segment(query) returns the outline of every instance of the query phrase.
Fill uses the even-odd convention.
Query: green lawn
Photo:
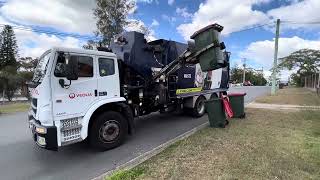
[[[186,139],[178,142],[168,148],[164,151],[131,170],[119,171],[106,179],[114,180],[139,179],[291,179],[320,179],[320,111],[298,111],[294,112],[274,111],[259,109],[246,109],[247,114],[247,118],[242,120],[237,119],[231,120],[230,126],[224,129],[206,128],[198,132]]]
[[[287,88],[283,89],[280,89],[275,96],[266,96],[258,98],[257,98],[256,102],[260,103],[279,104],[301,105],[320,106],[320,96],[319,96],[314,92],[313,92],[308,89],[300,88]]]
[[[30,103],[28,102],[19,102],[15,103],[11,103],[3,105],[0,104],[0,113],[11,113],[20,112],[27,111],[29,109],[30,105]]]

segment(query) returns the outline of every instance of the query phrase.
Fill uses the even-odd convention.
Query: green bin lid
[[[195,32],[190,38],[193,39],[199,34],[210,29],[213,29],[219,31],[217,32],[221,32],[223,30],[223,26],[220,25],[216,23],[214,24],[212,24],[205,27]]]

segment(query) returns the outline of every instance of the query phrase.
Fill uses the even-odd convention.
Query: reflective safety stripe
[[[182,89],[178,89],[176,90],[176,94],[182,94],[187,93],[198,92],[202,91],[202,87],[197,87],[199,88],[192,88]]]

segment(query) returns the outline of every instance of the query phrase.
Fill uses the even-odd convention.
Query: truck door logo
[[[74,99],[76,96],[74,93],[70,93],[69,96],[70,99]]]
[[[70,99],[72,99],[80,97],[86,97],[93,96],[93,94],[91,93],[70,93],[69,96]]]

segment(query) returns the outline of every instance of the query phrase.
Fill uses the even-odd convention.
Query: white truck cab
[[[55,150],[60,146],[84,140],[88,135],[89,120],[95,111],[104,104],[127,101],[120,95],[119,72],[117,60],[115,54],[107,52],[80,49],[58,48],[53,48],[47,51],[41,56],[32,81],[30,90],[32,98],[29,114],[29,122],[33,132],[34,139],[39,146],[49,149]],[[75,60],[78,64],[78,79],[68,80],[66,72],[67,64]],[[112,134],[111,130],[118,130],[112,124],[107,130]]]

